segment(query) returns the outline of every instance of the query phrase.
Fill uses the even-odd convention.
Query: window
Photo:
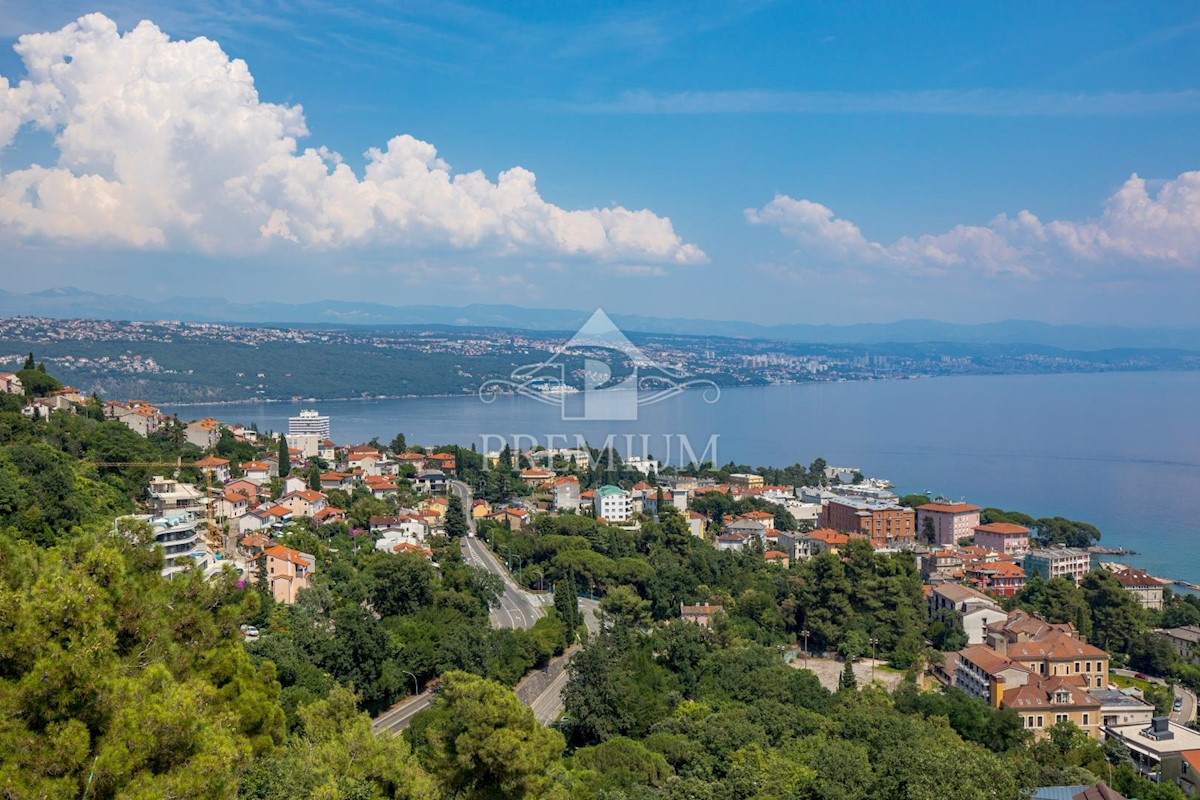
[[[1030,716],[1025,717],[1026,727],[1030,728],[1034,728],[1034,718],[1031,714]]]
[[[1042,716],[1038,714],[1037,718],[1037,722],[1036,727],[1040,728],[1043,727],[1044,722]]]
[[[1055,715],[1055,723],[1068,721],[1069,715],[1060,713]]]
[[[1081,671],[1080,666],[1080,662],[1075,662],[1074,665],[1074,669],[1076,674],[1077,674]]]
[[[1090,716],[1088,712],[1084,712],[1082,715],[1082,722],[1084,726],[1090,725]]]

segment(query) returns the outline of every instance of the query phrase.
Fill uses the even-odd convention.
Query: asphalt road
[[[497,628],[530,629],[544,614],[543,602],[552,603],[552,595],[540,596],[523,590],[509,575],[500,561],[486,544],[475,537],[475,522],[471,513],[471,492],[464,482],[451,481],[450,488],[463,504],[470,530],[468,536],[461,539],[464,561],[470,565],[483,568],[500,576],[504,583],[504,590],[499,599],[499,605],[490,611],[491,624]],[[374,719],[372,723],[373,730],[398,732],[408,727],[416,714],[429,707],[435,697],[431,692],[426,691],[400,701]],[[552,692],[552,699],[557,699],[558,707],[551,721],[561,713],[561,684]],[[528,703],[532,705],[542,701],[542,693]],[[590,630],[592,613],[585,610]],[[591,601],[581,600],[581,608]],[[561,679],[565,686],[565,672]],[[541,704],[548,705],[550,699]]]
[[[1170,720],[1179,724],[1187,724],[1195,719],[1197,708],[1197,698],[1195,694],[1177,684],[1174,688],[1175,697],[1183,699],[1181,710],[1177,712],[1172,710],[1169,716]],[[1110,670],[1115,674],[1131,677],[1141,673],[1136,673],[1132,670],[1120,669]],[[1147,681],[1160,685],[1165,685],[1166,681],[1160,677],[1144,676]]]

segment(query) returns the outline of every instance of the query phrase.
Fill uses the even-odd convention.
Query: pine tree
[[[308,480],[309,488],[315,491],[321,491],[321,472],[318,464],[314,463],[310,467]]]
[[[43,374],[46,374],[46,370],[44,362],[40,362],[37,366],[37,370]]]
[[[838,686],[838,691],[849,691],[857,689],[857,679],[853,669],[853,659],[848,657],[845,661],[843,671],[839,677]]]
[[[577,628],[581,621],[581,613],[578,605],[577,590],[572,573],[555,585],[554,606],[566,628],[566,642],[568,646],[574,643]]]
[[[289,450],[286,436],[281,434],[278,449],[278,473],[281,478],[285,478],[291,473],[291,466]]]
[[[35,364],[34,357],[31,351],[27,356],[24,365],[23,369],[27,370],[31,370],[35,368]]]

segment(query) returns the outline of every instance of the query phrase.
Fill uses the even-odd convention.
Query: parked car
[[[259,630],[254,626],[246,624],[243,624],[238,628],[242,635],[249,639],[255,639],[259,637]]]
[[[1183,701],[1182,697],[1177,696],[1174,701],[1173,711],[1178,712],[1182,710]]]

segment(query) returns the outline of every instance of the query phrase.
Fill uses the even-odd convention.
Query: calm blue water
[[[495,449],[495,439],[484,441],[481,435],[548,434],[584,435],[596,445],[608,434],[651,434],[649,452],[668,457],[662,434],[687,435],[699,455],[711,434],[717,434],[719,461],[781,466],[822,456],[831,464],[857,466],[867,474],[890,478],[901,491],[930,491],[984,505],[1021,510],[1035,516],[1060,515],[1092,522],[1103,530],[1103,544],[1129,546],[1142,554],[1127,560],[1153,573],[1200,583],[1200,373],[1155,372],[1071,375],[960,377],[905,381],[829,383],[725,390],[717,404],[707,405],[699,393],[690,393],[643,408],[636,423],[564,423],[557,408],[519,397],[502,398],[488,406],[474,397],[354,401],[174,409],[185,419],[211,412],[230,422],[257,423],[260,429],[286,430],[286,418],[302,407],[315,407],[332,417],[333,438],[340,443],[358,443],[377,436],[386,442],[400,430],[414,443],[453,443]],[[617,449],[625,454],[624,440],[617,438]]]

